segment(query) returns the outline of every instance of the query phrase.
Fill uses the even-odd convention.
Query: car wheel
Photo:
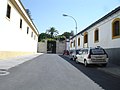
[[[75,57],[73,55],[73,60],[75,60]]]
[[[89,66],[88,65],[86,59],[84,62],[85,67]]]
[[[73,60],[73,58],[70,58],[70,60]]]
[[[77,64],[78,63],[79,63],[77,59],[75,60]]]

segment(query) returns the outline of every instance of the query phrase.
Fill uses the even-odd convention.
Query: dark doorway
[[[56,41],[47,41],[47,53],[56,53]]]

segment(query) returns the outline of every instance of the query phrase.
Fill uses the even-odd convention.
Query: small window
[[[72,49],[72,43],[71,41],[70,46]]]
[[[34,35],[34,41],[36,39],[36,35]]]
[[[29,34],[29,27],[27,27],[27,34]]]
[[[88,43],[88,34],[86,32],[84,35],[84,43]]]
[[[94,41],[97,42],[99,41],[99,30],[97,28],[94,33]]]
[[[20,28],[22,28],[22,19],[20,19]]]
[[[33,32],[31,32],[31,37],[33,37]]]
[[[80,38],[78,38],[78,46],[80,46]]]
[[[112,38],[120,38],[120,18],[118,18],[114,20],[112,24]]]
[[[74,48],[75,46],[75,39],[74,41]]]
[[[7,8],[7,13],[6,14],[7,18],[11,19],[10,18],[11,11],[11,7],[8,3]]]

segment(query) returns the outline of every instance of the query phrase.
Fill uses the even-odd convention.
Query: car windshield
[[[79,53],[80,50],[77,50],[76,53],[76,54],[80,54]]]
[[[105,51],[103,49],[95,48],[97,49],[92,49],[91,52],[93,54],[101,54],[99,55],[105,54]]]

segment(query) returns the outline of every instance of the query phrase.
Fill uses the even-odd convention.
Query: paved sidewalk
[[[4,59],[5,60],[0,59],[0,70],[7,70],[18,65],[30,60],[38,56],[44,54],[42,53],[38,53],[30,55],[29,55],[14,57],[16,58]]]
[[[120,77],[120,66],[118,66],[114,64],[108,63],[109,64],[105,67],[98,67],[98,69],[110,74]],[[69,58],[69,55],[63,55],[65,56]]]

